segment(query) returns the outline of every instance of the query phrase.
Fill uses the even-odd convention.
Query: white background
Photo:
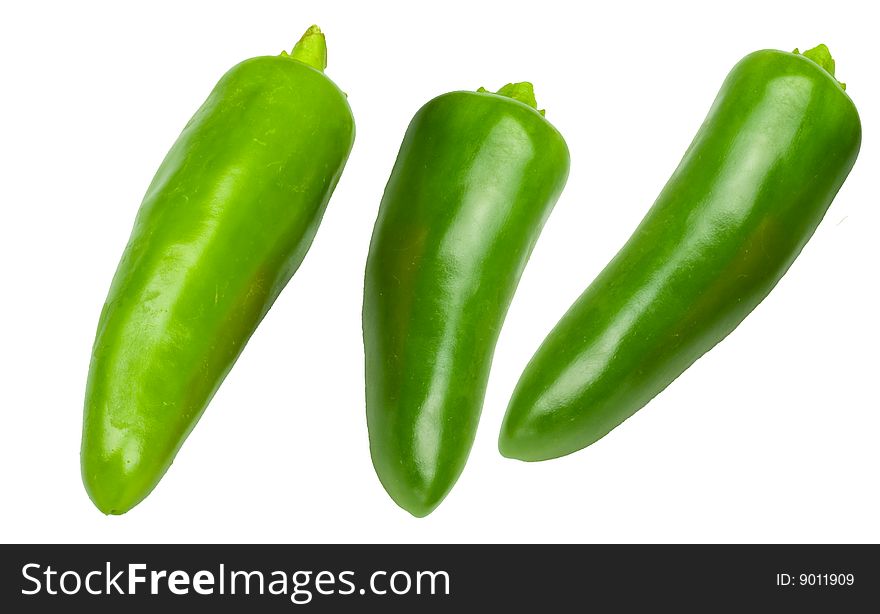
[[[880,538],[878,363],[878,289],[880,60],[873,3],[817,2],[658,3],[491,2],[154,2],[7,2],[0,18],[0,206],[0,263],[4,288],[0,305],[0,541],[98,542],[879,542]],[[81,486],[78,454],[84,385],[99,311],[145,188],[181,128],[224,72],[243,58],[288,50],[313,21],[327,33],[330,77],[349,94],[359,130],[353,153],[304,264],[260,327],[166,476],[148,499],[124,517],[104,517],[92,505]],[[827,42],[863,120],[864,142],[858,163],[813,239],[777,289],[736,331],[638,414],[596,445],[564,459],[532,465],[505,459],[496,452],[496,436],[510,393],[529,357],[557,319],[623,243],[655,198],[696,131],[728,70],[746,53],[763,48],[807,48]],[[567,138],[572,154],[571,178],[533,254],[499,340],[477,441],[459,484],[434,514],[419,521],[396,507],[381,488],[370,463],[364,414],[360,312],[364,261],[380,197],[408,120],[427,99],[449,90],[497,87],[516,80],[533,80],[541,108]]]

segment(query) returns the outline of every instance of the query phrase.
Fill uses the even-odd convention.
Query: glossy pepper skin
[[[702,355],[729,334],[768,295],[812,235],[856,160],[862,135],[856,107],[833,76],[833,61],[823,45],[802,55],[769,50],[748,54],[729,74],[703,124],[672,177],[631,238],[552,330],[528,365],[515,390],[500,432],[499,449],[506,456],[531,462],[570,454],[597,441],[651,400]]]
[[[83,481],[93,503],[106,514],[123,514],[141,501],[157,484],[258,325],[301,262],[310,245],[354,141],[354,123],[346,97],[324,74],[326,51],[321,31],[313,26],[291,53],[246,60],[228,71],[184,129],[162,163],[146,193],[101,314],[87,383],[81,455]]]
[[[570,158],[563,137],[536,109],[530,84],[512,84],[495,93],[454,91],[429,101],[415,116],[406,133],[379,209],[366,268],[363,319],[366,366],[366,394],[370,447],[374,466],[385,489],[400,506],[419,518],[428,514],[442,501],[460,475],[474,439],[497,337],[520,277],[544,223],[566,182]]]

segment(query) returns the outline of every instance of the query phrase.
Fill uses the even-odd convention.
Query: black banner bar
[[[517,610],[558,611],[566,606],[625,612],[644,604],[681,611],[717,611],[719,607],[766,611],[772,608],[822,608],[831,611],[852,611],[880,601],[880,545],[527,545],[299,545],[3,545],[0,603],[6,612],[59,611],[65,607],[87,606],[89,612],[132,612],[160,607],[166,612],[189,611],[194,607],[210,607],[210,612],[332,612],[379,608],[384,612],[448,612],[453,607],[488,604]]]

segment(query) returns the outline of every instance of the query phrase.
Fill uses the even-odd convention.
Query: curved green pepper
[[[671,179],[632,237],[553,329],[528,365],[515,390],[500,433],[499,448],[504,456],[532,461],[556,458],[592,444],[646,404],[702,355],[729,334],[765,298],[793,262],[818,225],[856,160],[861,140],[860,120],[855,107],[833,75],[834,65],[824,45],[802,55],[769,50],[749,54],[729,74],[703,124]]]
[[[346,97],[323,73],[327,52],[320,29],[312,26],[290,55],[251,58],[232,68],[220,81],[171,148],[147,191],[102,311],[94,345],[86,394],[81,456],[83,483],[96,506],[105,513],[122,514],[140,502],[157,484],[265,314],[300,264],[309,247],[353,145],[354,122]]]
[[[566,182],[570,158],[563,138],[536,108],[531,84],[511,84],[494,94],[483,92],[452,92],[429,101],[415,116],[406,133],[379,210],[366,267],[363,320],[366,366],[366,397],[371,456],[379,478],[393,500],[417,517],[427,515],[444,499],[462,471],[474,439],[496,341],[514,291],[542,227]]]

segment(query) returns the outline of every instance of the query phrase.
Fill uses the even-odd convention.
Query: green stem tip
[[[537,108],[537,103],[533,86],[530,82],[521,82],[517,83],[510,83],[497,90],[496,94],[516,100],[525,104],[536,110],[543,116],[545,115],[545,110]],[[476,92],[484,93],[489,92],[485,88],[481,87]]]
[[[819,45],[802,53],[796,48],[792,53],[801,55],[817,64],[836,79],[835,74],[835,62],[828,47],[824,43]],[[846,85],[838,80],[842,89],[846,90]]]
[[[306,31],[293,48],[289,55],[286,51],[282,51],[281,55],[290,57],[295,60],[302,62],[322,72],[326,69],[327,63],[327,53],[325,37],[320,28],[316,25],[312,25]]]

